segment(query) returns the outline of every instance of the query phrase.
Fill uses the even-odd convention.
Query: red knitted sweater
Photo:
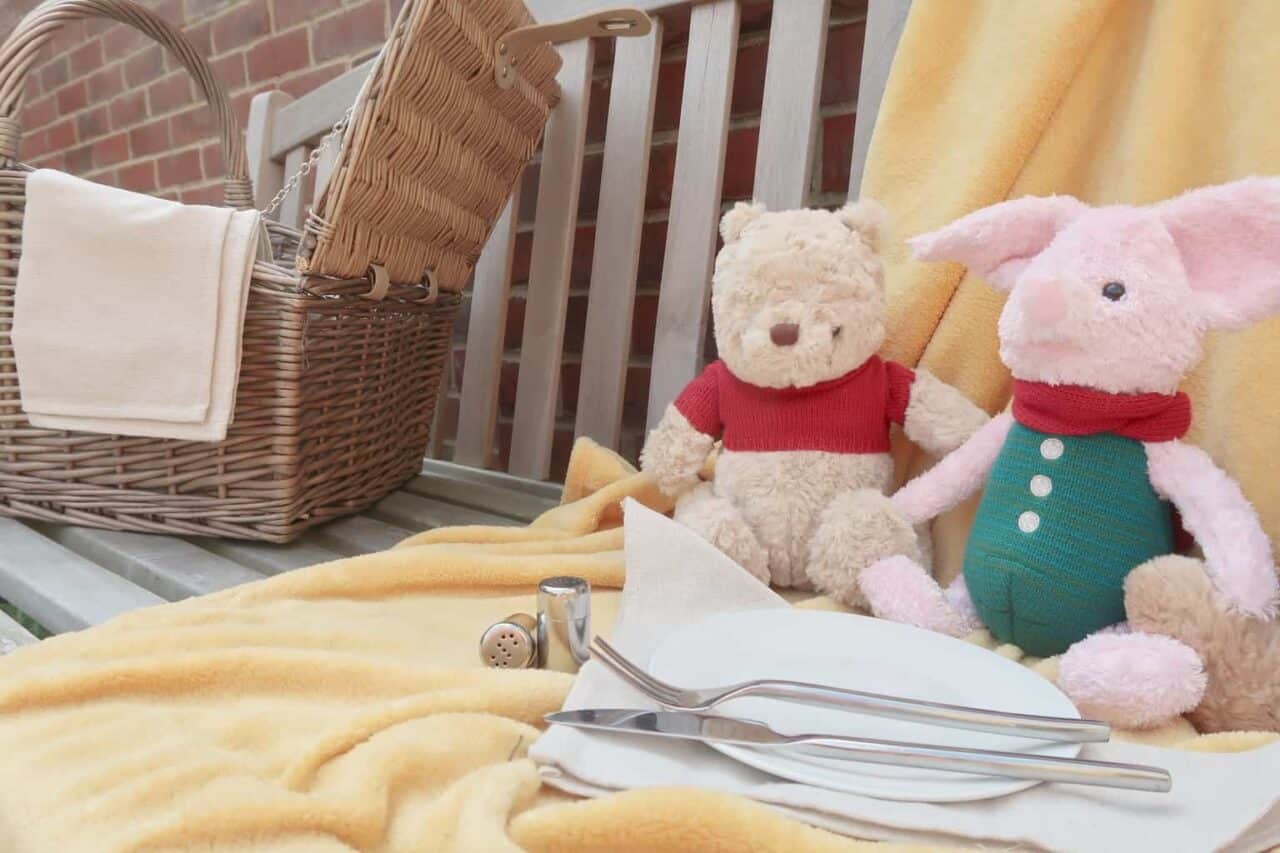
[[[848,454],[889,452],[889,424],[903,422],[915,373],[899,364],[872,357],[857,369],[835,379],[808,387],[776,389],[754,386],[736,378],[720,360],[713,363],[681,393],[674,405],[699,432],[723,439],[723,448],[729,451],[775,451],[812,450]]]

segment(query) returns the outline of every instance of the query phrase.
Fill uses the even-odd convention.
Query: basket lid
[[[419,283],[431,272],[440,289],[457,292],[463,288],[497,218],[538,145],[549,113],[560,97],[555,78],[560,66],[560,55],[548,44],[537,45],[522,56],[515,85],[500,87],[495,74],[495,45],[507,31],[534,23],[520,0],[410,0],[404,7],[359,96],[331,178],[307,221],[297,267],[305,273],[346,278],[363,277],[372,265],[382,266],[395,284]]]

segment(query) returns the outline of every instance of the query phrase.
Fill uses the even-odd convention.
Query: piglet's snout
[[[1048,278],[1019,282],[1020,297],[1026,317],[1035,326],[1041,329],[1047,329],[1059,325],[1068,315],[1069,307],[1063,284]]]

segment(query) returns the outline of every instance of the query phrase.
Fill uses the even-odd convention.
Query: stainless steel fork
[[[1108,724],[1092,720],[1039,716],[966,707],[793,681],[765,679],[709,688],[680,688],[658,679],[630,661],[602,638],[596,637],[591,647],[592,657],[666,708],[694,711],[708,710],[732,699],[749,696],[764,697],[906,721],[1034,739],[1063,742],[1105,742],[1111,737]]]

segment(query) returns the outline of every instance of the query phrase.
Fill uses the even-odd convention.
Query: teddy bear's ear
[[[874,251],[880,251],[882,239],[887,228],[889,216],[887,210],[878,202],[867,197],[847,204],[835,212],[836,218],[863,240]]]
[[[766,212],[766,207],[763,203],[755,202],[750,203],[739,201],[723,217],[720,224],[720,232],[723,239],[726,244],[735,242],[750,224]]]

